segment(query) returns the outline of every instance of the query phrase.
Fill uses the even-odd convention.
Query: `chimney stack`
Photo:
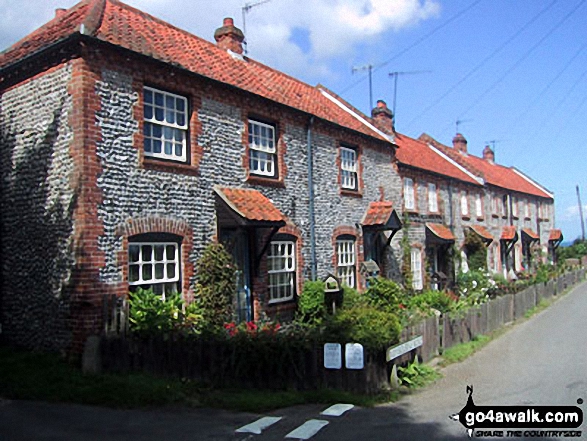
[[[463,135],[459,133],[457,133],[455,137],[453,139],[453,148],[463,154],[467,154],[467,141]]]
[[[382,100],[378,100],[376,107],[372,109],[371,115],[377,127],[389,134],[395,134],[393,115],[392,111],[388,108],[386,102]]]
[[[55,9],[55,18],[58,18],[64,15],[67,11],[67,9],[62,8],[59,8]]]
[[[494,163],[495,159],[494,151],[491,149],[489,145],[488,145],[484,148],[483,153],[483,159],[491,163]]]
[[[233,18],[224,18],[223,26],[215,30],[214,37],[218,46],[222,49],[231,51],[238,54],[243,54],[243,48],[242,43],[244,40],[244,35],[241,30],[234,26]]]

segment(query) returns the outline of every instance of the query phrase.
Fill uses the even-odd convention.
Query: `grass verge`
[[[470,342],[458,344],[450,348],[444,350],[442,354],[442,359],[439,364],[445,366],[454,363],[460,362],[467,358],[490,342],[495,337],[495,333],[490,336],[482,335],[475,336]]]
[[[7,399],[18,399],[74,403],[127,409],[169,406],[210,407],[257,413],[302,404],[343,402],[367,407],[397,399],[399,394],[385,393],[375,396],[370,396],[333,390],[305,391],[275,391],[240,389],[212,389],[198,382],[171,378],[162,378],[144,374],[107,374],[91,375],[82,373],[78,368],[68,363],[56,354],[36,353],[0,346],[0,397]]]

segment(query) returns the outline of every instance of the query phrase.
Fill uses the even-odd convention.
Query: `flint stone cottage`
[[[116,0],[85,0],[68,10],[58,10],[54,19],[4,52],[0,58],[1,79],[2,203],[3,269],[1,320],[5,339],[25,346],[80,351],[87,337],[100,331],[102,295],[124,296],[136,286],[152,287],[158,293],[180,292],[191,301],[195,263],[208,242],[217,240],[227,244],[238,266],[239,314],[249,321],[262,314],[282,319],[292,316],[304,279],[335,273],[347,284],[361,289],[364,283],[359,270],[366,254],[378,261],[383,275],[399,278],[397,241],[386,240],[402,226],[391,202],[399,199],[400,180],[393,166],[395,147],[389,136],[327,89],[312,87],[242,55],[243,35],[228,18],[215,34],[216,45],[174,27]],[[363,249],[365,237],[377,250]]]
[[[394,132],[392,112],[380,101],[369,118],[323,86],[313,87],[244,56],[242,45],[244,36],[229,17],[215,32],[215,45],[116,0],[84,0],[67,10],[57,10],[54,19],[0,54],[0,96],[2,279],[0,298],[1,338],[21,346],[81,353],[87,337],[101,332],[103,295],[124,296],[137,287],[148,287],[162,295],[179,291],[187,302],[192,300],[196,263],[206,245],[216,240],[226,245],[236,262],[237,312],[240,320],[254,320],[264,315],[284,321],[293,316],[304,280],[336,275],[344,284],[364,290],[367,280],[361,269],[375,265],[382,276],[402,282],[402,240],[409,240],[413,288],[438,287],[427,280],[431,273],[451,275],[455,270],[448,247],[461,248],[465,230],[471,229],[497,248],[494,270],[521,269],[524,239],[554,248],[563,237],[554,227],[553,195],[518,171],[491,163],[484,169],[473,156],[443,145],[424,134],[418,141]],[[401,224],[406,215],[410,222],[409,232]],[[470,212],[463,212],[466,199]],[[505,172],[519,177],[515,182]]]

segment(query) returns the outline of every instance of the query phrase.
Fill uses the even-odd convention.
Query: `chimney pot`
[[[57,18],[63,16],[67,11],[67,9],[62,8],[59,8],[55,9],[55,17]]]
[[[244,35],[241,30],[234,26],[234,22],[233,18],[228,17],[223,19],[223,26],[217,29],[214,34],[215,39],[219,48],[231,51],[238,54],[243,54],[243,48],[242,43],[244,40]]]
[[[495,159],[494,151],[491,149],[489,145],[488,145],[484,148],[483,153],[483,159],[491,163],[494,163]]]
[[[372,108],[371,115],[378,128],[385,132],[389,134],[395,133],[393,117],[393,113],[387,106],[386,102],[382,100],[378,100],[375,108]]]
[[[457,133],[453,139],[453,148],[461,153],[466,154],[467,152],[467,141],[465,137],[461,134]]]

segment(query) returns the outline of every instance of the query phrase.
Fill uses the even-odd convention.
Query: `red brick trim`
[[[242,163],[246,173],[246,180],[248,183],[276,187],[285,187],[285,178],[287,174],[287,167],[285,161],[287,149],[287,145],[284,139],[284,131],[279,120],[274,117],[264,116],[257,111],[252,109],[243,109],[243,122],[244,128],[242,137],[242,141],[245,148],[242,160]],[[255,174],[250,172],[250,166],[249,131],[249,120],[256,121],[274,126],[275,135],[277,168],[277,178]]]
[[[193,276],[195,270],[194,265],[189,259],[193,246],[193,229],[188,223],[182,220],[155,215],[150,215],[144,217],[126,220],[127,222],[118,226],[116,234],[122,237],[122,250],[118,253],[117,260],[118,266],[123,275],[123,280],[124,294],[128,293],[128,250],[129,238],[136,235],[148,233],[170,233],[182,237],[181,255],[182,281],[182,295],[187,303],[193,300],[193,293],[189,283],[190,278]]]
[[[364,188],[363,171],[363,165],[362,161],[363,151],[362,147],[355,145],[351,145],[343,142],[339,142],[336,155],[336,164],[338,172],[337,182],[339,189],[339,194],[344,196],[359,197],[363,197]],[[357,189],[355,190],[342,187],[341,148],[342,147],[355,150],[356,154],[357,170]]]
[[[363,237],[359,233],[355,227],[343,225],[335,228],[333,232],[331,243],[333,252],[332,257],[332,266],[333,270],[332,272],[335,276],[337,273],[337,260],[336,241],[342,236],[352,236],[355,240],[356,284],[356,289],[360,291],[364,289],[364,282],[360,273],[360,269],[361,265],[364,261],[363,242]]]

